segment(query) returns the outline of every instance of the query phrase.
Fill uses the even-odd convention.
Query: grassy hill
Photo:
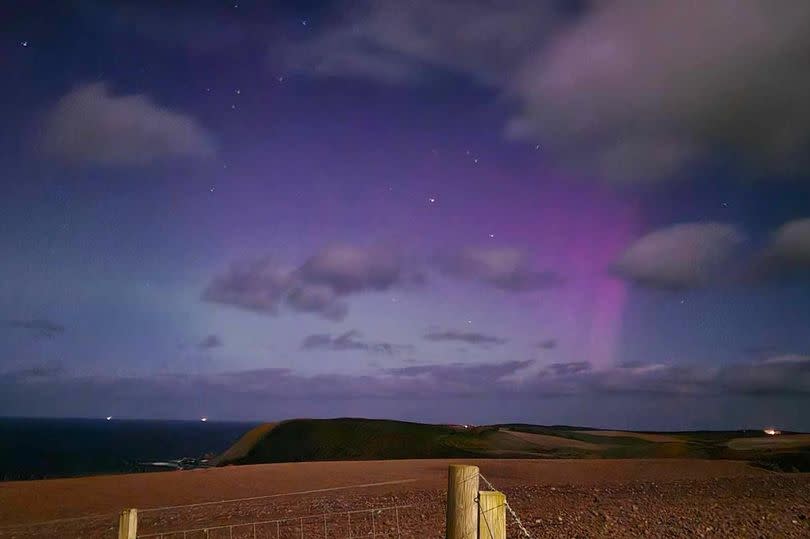
[[[263,424],[245,433],[240,440],[217,459],[218,465],[283,462],[339,460],[372,460],[418,458],[711,458],[747,460],[772,469],[790,471],[810,471],[810,435],[798,434],[766,435],[760,431],[694,432],[655,433],[590,429],[581,427],[508,424],[477,426],[425,424],[399,421],[346,418],[332,419],[299,419]]]

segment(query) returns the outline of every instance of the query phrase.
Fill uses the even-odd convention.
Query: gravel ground
[[[635,537],[694,537],[775,538],[810,537],[810,474],[757,473],[752,475],[698,479],[673,479],[670,475],[658,480],[607,480],[549,484],[523,483],[516,477],[490,478],[503,491],[533,538]],[[319,493],[238,503],[148,512],[141,514],[139,530],[141,534],[208,527],[208,534],[202,531],[187,533],[184,539],[253,538],[252,525],[218,529],[213,526],[266,520],[287,519],[256,526],[256,538],[300,538],[302,523],[305,538],[350,537],[375,537],[444,538],[444,490],[428,484],[412,483],[380,488],[373,492],[362,490]],[[51,525],[0,529],[0,538],[69,537],[116,537],[117,518],[108,516],[96,519],[62,522]],[[510,538],[523,536],[511,521],[507,532]],[[334,515],[310,517],[301,522],[300,515],[320,515],[324,513],[339,513]],[[164,539],[178,539],[185,536],[178,534],[164,534]],[[392,506],[408,507],[378,511],[373,509]]]

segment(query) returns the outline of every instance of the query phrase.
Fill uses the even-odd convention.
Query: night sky
[[[356,416],[471,423],[515,421],[647,429],[775,427],[810,430],[810,68],[810,4],[806,0],[701,2],[474,0],[99,2],[4,2],[0,9],[0,183],[0,416],[256,419]]]

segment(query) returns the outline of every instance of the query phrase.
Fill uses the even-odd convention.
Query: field
[[[683,458],[745,460],[773,470],[788,471],[810,471],[810,435],[793,433],[770,436],[759,430],[658,433],[585,429],[576,427],[511,424],[474,426],[470,425],[440,425],[384,420],[341,418],[337,419],[299,419],[261,425],[248,432],[217,460],[219,464],[249,464],[283,462],[420,458],[538,458],[549,459],[572,458]]]
[[[447,464],[454,462],[473,463],[506,496],[533,537],[810,537],[810,473],[810,435],[794,433],[769,436],[760,431],[699,432],[639,432],[517,424],[487,425],[435,425],[393,421],[343,418],[327,420],[300,419],[263,424],[253,428],[214,461],[219,467],[170,472],[0,483],[0,538],[115,537],[118,514],[124,507],[139,509],[139,534],[164,539],[272,538],[381,537],[443,537]],[[516,523],[510,522],[509,537],[519,537]]]
[[[141,512],[141,534],[292,517],[292,526],[279,529],[282,537],[299,537],[298,516],[405,505],[396,515],[402,537],[443,537],[446,466],[451,462],[474,463],[507,497],[534,537],[807,537],[810,531],[810,474],[772,472],[738,461],[689,459],[555,460],[486,459],[444,460],[423,459],[419,460],[324,462],[248,465],[174,472],[0,483],[0,537],[115,537],[117,513],[122,507],[137,507]],[[328,537],[346,537],[349,525],[344,512],[338,517],[318,518],[306,528],[306,537],[321,537],[326,524]],[[357,513],[351,523],[354,538],[371,531],[370,513]],[[394,513],[387,511],[376,513],[376,531],[394,530]],[[32,527],[32,523],[86,515],[100,515],[89,519],[60,521]],[[193,507],[154,508],[259,497],[234,503],[214,503]],[[233,537],[252,537],[250,526],[232,530]],[[259,527],[256,537],[275,537],[276,529]],[[516,528],[510,524],[510,537],[518,537]],[[208,538],[229,537],[212,531]],[[206,536],[187,534],[186,539]]]

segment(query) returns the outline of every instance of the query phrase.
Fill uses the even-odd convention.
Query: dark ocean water
[[[135,420],[9,418],[0,418],[0,480],[35,479],[128,472],[147,471],[139,462],[165,461],[186,457],[199,458],[220,453],[257,423]]]

